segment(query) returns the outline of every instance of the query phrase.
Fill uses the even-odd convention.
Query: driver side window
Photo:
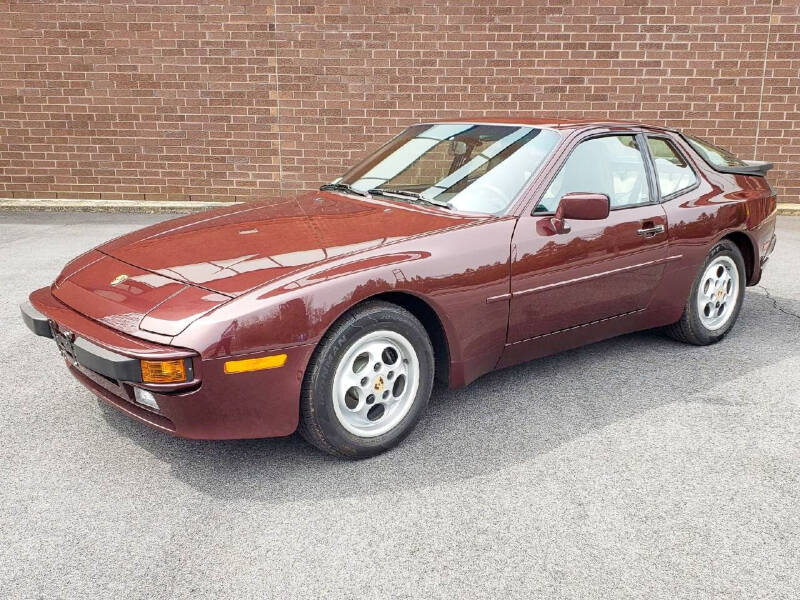
[[[568,193],[579,192],[607,194],[612,209],[645,204],[650,202],[650,191],[643,156],[635,135],[620,135],[595,138],[580,143],[571,154],[544,194],[535,208],[536,213],[555,212],[561,197]]]

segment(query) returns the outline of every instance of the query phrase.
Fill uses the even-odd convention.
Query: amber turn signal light
[[[267,369],[277,368],[281,367],[285,364],[287,357],[286,353],[259,358],[228,361],[224,365],[224,372],[227,374],[232,374]]]
[[[141,361],[142,379],[143,383],[154,383],[158,384],[165,383],[178,383],[186,381],[186,368],[184,360],[157,361]]]

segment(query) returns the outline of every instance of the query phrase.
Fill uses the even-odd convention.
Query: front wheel
[[[299,430],[305,439],[320,449],[338,456],[353,458],[369,457],[395,446],[411,432],[427,406],[433,384],[434,368],[433,350],[425,328],[411,313],[396,305],[374,300],[357,307],[336,322],[325,336],[313,356],[305,377],[301,397],[301,421]]]
[[[728,240],[722,240],[713,247],[700,269],[694,281],[690,295],[682,316],[678,322],[665,328],[667,334],[679,341],[699,345],[706,345],[714,343],[724,338],[734,325],[739,313],[744,296],[746,277],[744,261],[738,247]]]

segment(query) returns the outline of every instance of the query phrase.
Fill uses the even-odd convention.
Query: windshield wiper
[[[322,185],[319,189],[323,191],[325,190],[334,191],[339,191],[348,193],[364,197],[366,197],[370,195],[364,191],[358,190],[347,184],[341,183],[330,183]]]
[[[420,193],[407,190],[397,189],[390,189],[374,188],[367,191],[373,195],[387,195],[398,196],[406,198],[413,198],[415,201],[448,209],[452,209],[452,207],[449,203],[429,198]]]

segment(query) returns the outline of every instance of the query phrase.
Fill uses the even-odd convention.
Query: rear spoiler
[[[714,170],[725,173],[758,176],[765,177],[768,171],[774,167],[773,163],[769,162],[749,160],[742,160],[746,165],[734,166],[726,166],[710,165]]]

